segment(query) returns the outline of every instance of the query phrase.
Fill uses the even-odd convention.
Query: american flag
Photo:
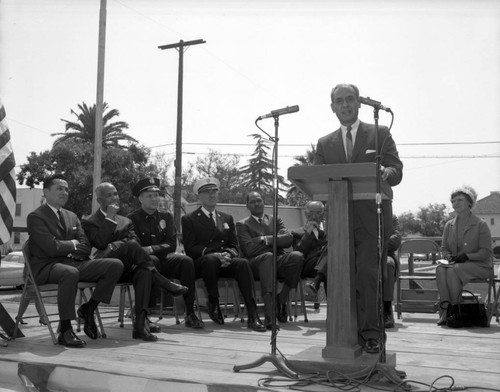
[[[16,199],[15,168],[15,160],[10,141],[10,133],[7,125],[5,107],[0,99],[0,245],[9,241],[11,237],[13,224],[13,219],[15,211]]]

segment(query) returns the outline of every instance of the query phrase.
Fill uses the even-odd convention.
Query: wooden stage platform
[[[295,385],[298,381],[284,378],[270,362],[256,368],[235,373],[232,366],[247,364],[271,353],[270,332],[260,333],[249,330],[244,323],[228,318],[224,326],[217,326],[202,312],[206,326],[205,330],[195,330],[176,324],[173,316],[169,315],[159,322],[162,328],[158,342],[150,343],[132,339],[131,320],[126,320],[124,328],[120,328],[116,317],[103,319],[107,338],[91,341],[82,332],[78,334],[87,341],[87,347],[82,349],[70,349],[53,344],[46,327],[38,325],[37,319],[28,319],[29,324],[21,328],[26,337],[9,342],[7,347],[0,347],[0,391],[24,391],[17,373],[32,374],[50,380],[48,391],[181,391],[246,391],[287,390],[281,386]],[[437,314],[404,314],[404,320],[396,320],[396,328],[388,330],[387,351],[396,353],[396,369],[405,372],[408,383],[414,391],[429,390],[431,383],[436,388],[463,387],[470,391],[486,388],[500,390],[500,326],[493,320],[490,328],[451,329],[436,326]],[[324,347],[326,340],[325,329],[326,305],[315,311],[308,302],[309,323],[305,323],[301,314],[296,321],[283,324],[277,338],[277,350],[288,359],[313,346]],[[294,386],[296,390],[313,391],[329,391],[337,389],[328,385],[325,377],[317,377]],[[373,376],[367,383],[360,384],[358,390],[367,391],[384,389],[393,390],[396,386]],[[0,300],[10,314],[15,315],[17,311],[17,295],[0,292]],[[274,380],[269,384],[262,384],[263,379]],[[35,312],[32,304],[27,312]],[[312,375],[303,375],[305,380]],[[323,386],[314,382],[321,381]]]

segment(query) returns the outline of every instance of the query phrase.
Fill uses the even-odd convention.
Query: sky
[[[379,0],[287,0],[107,0],[107,8],[104,101],[121,113],[118,119],[130,123],[128,133],[153,150],[174,159],[177,124],[177,91],[179,54],[175,49],[161,50],[157,46],[200,39],[207,43],[189,47],[184,53],[183,130],[183,164],[192,161],[212,149],[225,154],[239,154],[241,166],[246,164],[256,145],[249,134],[262,133],[254,124],[257,117],[287,106],[299,105],[300,111],[280,116],[278,152],[280,173],[285,176],[296,155],[302,155],[323,136],[339,128],[339,122],[330,109],[330,91],[337,83],[355,83],[362,95],[380,101],[394,112],[392,133],[404,165],[403,182],[394,189],[394,213],[415,212],[431,203],[444,203],[450,208],[449,198],[452,190],[464,184],[474,186],[480,199],[500,188],[500,1],[490,0]],[[28,154],[50,149],[55,138],[50,133],[65,131],[62,119],[77,120],[70,112],[83,102],[92,105],[96,102],[99,19],[100,0],[0,0],[0,94],[5,107],[17,164],[26,163]],[[372,107],[362,106],[359,117],[363,122],[374,122]],[[274,135],[274,119],[259,120],[259,125],[268,133]],[[392,120],[388,112],[380,112],[379,124],[388,126]]]

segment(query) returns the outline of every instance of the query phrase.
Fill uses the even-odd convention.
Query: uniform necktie
[[[209,217],[213,225],[215,226],[215,222],[213,217],[213,213],[211,211],[209,214]]]
[[[66,227],[60,210],[57,211],[57,212],[61,226],[62,226],[64,232],[66,231]]]
[[[258,219],[260,225],[262,225],[263,221],[263,219],[261,218]]]
[[[353,148],[353,141],[351,131],[352,127],[350,126],[347,127],[346,140],[346,148],[347,158],[347,162],[351,162],[352,158]]]

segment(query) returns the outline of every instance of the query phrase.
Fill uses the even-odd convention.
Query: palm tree
[[[288,205],[295,206],[303,206],[311,199],[301,191],[296,185],[292,184],[289,188],[286,197]],[[311,144],[311,148],[306,151],[305,155],[300,155],[293,157],[296,161],[295,166],[310,166],[314,165],[314,159],[316,154],[316,150],[315,146]]]
[[[70,114],[74,114],[78,119],[78,122],[61,119],[65,123],[65,132],[61,133],[54,133],[50,136],[55,136],[62,135],[55,140],[54,145],[56,145],[67,140],[74,140],[80,142],[89,142],[94,144],[95,138],[95,130],[96,104],[90,107],[84,102],[78,105],[80,112],[79,114],[72,110]],[[119,144],[119,142],[127,141],[137,143],[136,139],[124,133],[122,131],[130,126],[124,121],[109,122],[113,118],[119,116],[119,111],[113,108],[106,113],[108,107],[107,103],[103,103],[103,119],[102,146],[105,148],[113,147],[126,149],[127,146]]]

